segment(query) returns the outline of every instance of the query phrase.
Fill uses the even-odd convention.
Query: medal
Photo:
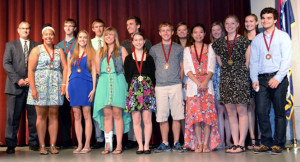
[[[263,34],[264,40],[268,53],[266,56],[266,59],[269,60],[272,58],[271,54],[269,52],[272,40],[274,35],[275,29],[274,29],[271,36],[269,46],[268,46],[265,36],[264,32]]]
[[[140,75],[138,78],[138,82],[139,80],[140,82],[143,80],[143,76]]]
[[[81,68],[79,66],[76,71],[77,73],[81,73]]]
[[[52,63],[50,63],[50,69],[54,69],[54,64]]]
[[[109,74],[111,72],[111,68],[109,67],[107,67],[106,70]]]
[[[67,55],[71,49],[73,44],[75,40],[76,39],[74,39],[71,44],[68,50],[67,51],[66,45],[64,40],[64,47]]]
[[[107,53],[107,55],[107,60],[108,68],[107,66],[106,70],[109,74],[111,71],[111,67],[110,69],[109,63],[111,56],[111,54],[109,57]]]
[[[232,66],[234,62],[232,61],[234,60],[230,59],[228,61],[228,65]]]
[[[169,68],[169,64],[167,62],[164,67],[164,69],[168,70]]]
[[[197,68],[200,74],[202,73],[202,68],[200,66]]]
[[[198,68],[197,68],[200,74],[201,72],[202,74],[201,61],[202,55],[204,47],[204,43],[202,41],[202,44],[200,56],[198,56],[197,49],[196,48],[196,44],[194,44],[194,48],[196,55],[196,56],[198,63]]]
[[[54,64],[53,63],[54,57],[54,53],[55,49],[53,44],[53,52],[52,57],[46,46],[43,44],[43,45],[46,50],[46,51],[48,54],[50,58],[50,66],[49,64],[50,68],[50,69],[54,69]]]
[[[77,61],[78,67],[76,71],[78,72],[76,73],[81,73],[81,71],[80,64],[83,57],[85,53],[85,51],[84,51],[81,56]]]
[[[134,50],[134,54],[136,65],[137,68],[140,75],[138,78],[138,82],[139,80],[140,82],[144,79],[143,78],[141,75],[142,69],[144,58],[145,53],[143,50],[141,61],[140,66],[139,66],[136,54],[135,49]]]
[[[227,35],[227,48],[229,56],[228,65],[232,66],[234,62],[233,61],[231,58],[232,52],[235,42],[235,41],[237,37],[237,33],[235,36],[231,47],[229,47],[229,39]]]
[[[170,46],[168,53],[168,57],[167,58],[166,54],[163,43],[161,42],[164,55],[166,63],[164,67],[164,69],[168,70],[170,66],[169,67],[168,61],[169,59],[172,46],[172,40]]]

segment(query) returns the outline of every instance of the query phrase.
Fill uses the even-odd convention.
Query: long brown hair
[[[138,32],[134,34],[133,33],[132,40],[133,42],[134,37],[137,35],[141,36],[145,42],[145,38],[143,34],[144,33]],[[147,57],[149,54],[147,52],[147,50],[145,46],[145,45],[144,43],[143,50]],[[133,52],[133,51],[132,50],[132,52]]]
[[[255,21],[258,22],[258,17],[254,14],[249,14],[251,15],[247,15],[245,18],[245,19],[250,16],[254,17]],[[246,28],[245,29],[244,31],[244,35],[247,39],[248,37],[248,32]],[[258,23],[255,28],[256,34],[257,36],[259,34],[258,25]]]
[[[76,42],[73,54],[71,59],[71,63],[76,64],[78,59],[79,59],[79,47],[78,38],[80,34],[80,33],[84,33],[87,35],[88,41],[87,39],[87,44],[85,48],[85,51],[87,55],[87,67],[89,71],[91,71],[92,63],[92,62],[94,59],[95,55],[95,51],[92,45],[90,37],[87,31],[86,30],[82,30],[78,33]]]
[[[179,22],[176,27],[174,39],[174,43],[175,42],[181,45],[180,40],[177,34],[177,29],[181,26],[186,26],[187,30],[187,35],[186,39],[187,39],[186,43],[186,47],[188,47],[192,45],[193,44],[193,40],[191,36],[191,32],[189,27],[187,23],[183,22]]]
[[[115,59],[118,55],[118,53],[120,49],[120,44],[119,42],[117,30],[113,27],[109,27],[105,29],[103,35],[103,37],[105,40],[105,36],[108,35],[109,32],[113,31],[114,33],[114,49],[113,54],[114,52],[113,56]],[[106,53],[108,53],[109,48],[106,42],[104,41],[103,46],[100,50],[100,61],[103,58]]]

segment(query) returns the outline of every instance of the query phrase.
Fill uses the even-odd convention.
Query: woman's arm
[[[40,50],[39,52],[39,47],[34,47],[36,48],[33,48],[29,56],[28,65],[28,77],[29,83],[32,93],[32,97],[36,100],[38,100],[38,93],[36,89],[35,82],[35,75],[34,73],[36,69],[37,63],[38,65],[38,61]]]
[[[60,47],[60,50],[61,64],[63,71],[63,79],[61,87],[61,95],[65,95],[66,91],[66,87],[67,73],[68,72],[67,63],[65,56],[65,55],[62,49]]]
[[[71,60],[70,56],[71,57],[70,51],[67,56],[67,65],[68,69],[67,67],[68,71],[67,69],[67,74],[66,89],[66,97],[68,101],[70,101],[69,98],[68,88],[69,86],[69,79],[71,72],[72,68],[71,70],[71,63],[72,65]]]

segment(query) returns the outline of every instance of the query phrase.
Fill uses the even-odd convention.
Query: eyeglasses
[[[18,28],[21,30],[30,30],[32,28]]]

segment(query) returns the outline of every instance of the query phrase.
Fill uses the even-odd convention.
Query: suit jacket
[[[24,79],[28,77],[28,69],[25,64],[25,57],[20,39],[14,41],[6,43],[6,46],[3,58],[3,67],[7,74],[5,90],[6,95],[7,94],[18,95],[22,93],[24,90],[27,91],[29,87],[21,87],[17,84],[20,79]],[[30,41],[29,54],[33,48],[38,45],[40,45],[38,43],[31,40]]]

